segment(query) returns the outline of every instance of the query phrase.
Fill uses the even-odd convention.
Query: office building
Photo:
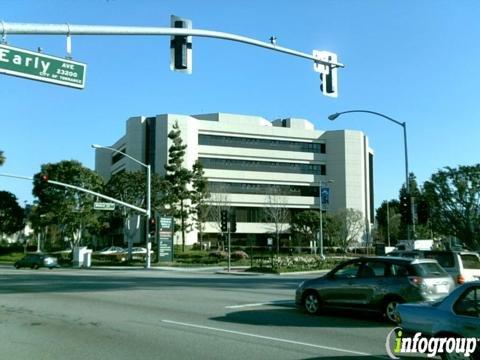
[[[153,117],[131,117],[126,124],[126,134],[111,146],[143,162],[151,164],[153,172],[164,176],[170,142],[167,136],[174,124],[178,123],[183,141],[187,146],[184,166],[190,169],[197,158],[202,162],[212,195],[209,202],[226,205],[235,209],[237,221],[237,231],[232,237],[240,243],[253,236],[262,243],[275,231],[272,222],[267,222],[263,211],[274,198],[274,202],[289,209],[292,214],[306,209],[319,210],[319,189],[321,181],[329,190],[328,202],[322,205],[326,212],[349,208],[360,210],[365,220],[365,231],[359,240],[366,240],[373,217],[373,152],[368,143],[368,138],[360,131],[347,130],[325,131],[315,129],[313,124],[306,119],[290,118],[269,121],[261,117],[222,113],[191,115],[164,114]],[[144,168],[120,154],[96,149],[96,170],[106,180],[119,171],[140,171]],[[205,238],[212,242],[218,238],[219,229],[218,221],[212,218],[205,225]],[[186,244],[192,244],[198,241],[198,234],[195,230],[188,233]],[[284,238],[288,238],[288,224],[283,228]],[[176,242],[180,239],[177,233]]]

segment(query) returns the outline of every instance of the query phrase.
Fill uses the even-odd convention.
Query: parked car
[[[124,252],[125,251],[123,248],[115,246],[109,246],[111,247],[107,247],[95,253],[98,255],[106,255],[119,254]]]
[[[439,265],[435,260],[388,257],[365,257],[349,260],[340,264],[324,276],[306,281],[300,284],[296,291],[296,304],[302,307],[309,313],[314,314],[325,308],[341,308],[358,309],[362,311],[373,311],[382,313],[389,321],[395,321],[395,311],[397,304],[407,302],[435,301],[444,297],[454,288],[454,283],[451,277]]]
[[[37,269],[41,267],[47,267],[51,269],[55,267],[59,267],[58,263],[57,258],[43,254],[29,254],[14,263],[15,268],[29,267],[33,269]]]
[[[401,251],[397,250],[388,254],[388,256],[395,256],[415,258],[424,258],[435,259],[452,277],[458,286],[466,282],[471,281],[480,280],[480,256],[478,253],[469,251],[453,251],[449,250],[447,251],[425,250],[411,250]]]
[[[397,308],[397,319],[399,324],[406,333],[414,333],[421,332],[424,336],[435,337],[466,338],[479,337],[480,333],[480,281],[465,283],[465,284],[456,288],[454,291],[441,301],[430,304],[400,304]],[[444,358],[455,358],[472,359],[480,359],[480,343],[477,343],[477,349],[476,354],[470,357],[458,356],[458,354],[445,354]]]

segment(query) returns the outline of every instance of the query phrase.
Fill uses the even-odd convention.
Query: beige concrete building
[[[127,120],[125,135],[111,146],[143,162],[150,163],[154,172],[163,175],[170,144],[167,135],[177,121],[182,137],[187,146],[184,166],[190,168],[197,159],[202,162],[212,195],[211,201],[225,201],[236,210],[237,222],[237,233],[233,236],[240,241],[250,234],[256,234],[259,239],[265,239],[273,230],[273,224],[263,222],[261,211],[268,204],[267,195],[273,186],[281,190],[280,202],[292,212],[308,209],[319,210],[319,183],[332,180],[328,185],[330,194],[328,204],[323,205],[324,210],[329,211],[346,208],[358,209],[365,218],[365,232],[361,237],[368,240],[370,225],[373,221],[373,152],[368,143],[368,139],[362,132],[350,130],[326,131],[315,129],[313,124],[306,119],[289,118],[269,121],[261,117],[219,113],[213,114],[191,115],[164,114],[153,117],[133,117]],[[112,174],[122,171],[140,171],[142,167],[120,154],[96,150],[96,170],[107,181]],[[212,221],[206,224],[206,233],[214,239],[219,232],[217,223]],[[197,231],[188,232],[187,245],[197,242]]]

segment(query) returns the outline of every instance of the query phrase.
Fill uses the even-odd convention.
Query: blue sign
[[[330,188],[326,187],[321,187],[321,198],[322,204],[329,204],[330,190]]]

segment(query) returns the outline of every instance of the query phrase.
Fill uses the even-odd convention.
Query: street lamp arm
[[[376,115],[382,117],[403,127],[407,126],[406,125],[405,122],[400,122],[396,120],[381,113],[376,112],[368,110],[348,110],[350,111],[338,112],[329,116],[328,115],[328,119],[332,121],[336,119],[339,116],[343,114],[350,113],[368,113]]]
[[[106,149],[111,151],[115,153],[119,153],[133,161],[140,165],[145,166],[143,167],[148,167],[148,165],[142,162],[123,152],[117,149],[111,147],[94,144],[92,144],[91,147],[97,149]]]

